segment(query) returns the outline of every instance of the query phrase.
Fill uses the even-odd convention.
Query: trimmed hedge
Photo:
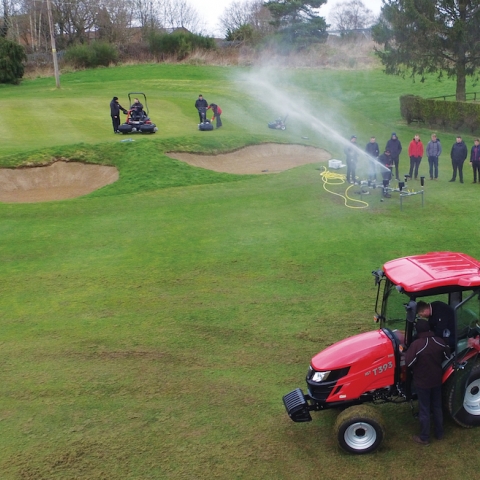
[[[425,99],[421,97],[412,95],[405,95],[400,97],[400,108],[402,117],[406,120],[408,124],[416,121],[425,123],[430,126],[456,130],[467,130],[474,132],[480,128],[480,104],[433,99]]]

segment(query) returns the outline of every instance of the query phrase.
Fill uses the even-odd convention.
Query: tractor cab
[[[375,312],[375,320],[379,323],[381,328],[391,329],[407,349],[414,336],[414,326],[417,315],[416,308],[418,300],[428,302],[442,302],[450,306],[454,313],[454,326],[445,339],[458,359],[469,349],[469,338],[474,338],[480,334],[480,262],[464,254],[449,252],[436,252],[422,255],[400,258],[386,263],[382,270],[373,271],[377,288]]]

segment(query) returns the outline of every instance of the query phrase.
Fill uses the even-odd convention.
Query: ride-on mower
[[[349,453],[360,454],[372,452],[380,446],[385,434],[384,423],[378,410],[369,405],[389,402],[400,403],[415,400],[416,396],[410,369],[406,367],[402,353],[411,343],[415,336],[416,306],[417,298],[429,302],[439,300],[449,304],[453,308],[455,321],[455,332],[451,332],[452,357],[443,364],[443,398],[445,410],[458,425],[467,428],[480,425],[480,296],[480,261],[462,253],[446,252],[436,252],[401,258],[387,262],[382,269],[373,271],[377,293],[374,319],[379,325],[379,329],[347,338],[330,346],[312,358],[306,377],[308,394],[297,388],[282,398],[289,417],[296,422],[312,421],[310,412],[334,408],[342,410],[335,423],[335,432],[340,447]]]
[[[131,107],[128,111],[125,123],[119,126],[118,131],[123,134],[138,133],[154,133],[158,131],[158,129],[154,123],[152,123],[149,117],[149,111],[147,103],[147,98],[145,94],[141,92],[128,92],[129,105],[132,105],[132,98],[140,97],[142,100],[143,109],[139,110]]]

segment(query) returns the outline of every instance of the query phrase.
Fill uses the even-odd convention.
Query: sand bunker
[[[120,177],[116,167],[88,164],[73,162],[58,161],[50,165],[46,166],[11,169],[4,168],[0,169],[0,202],[21,203],[41,202],[73,198],[85,195],[114,182]]]
[[[332,158],[330,154],[324,150],[308,146],[300,145],[276,144],[271,143],[246,147],[229,153],[216,155],[207,155],[176,152],[167,152],[168,156],[185,162],[191,165],[220,172],[239,174],[261,174],[276,173],[302,165],[327,161]]]

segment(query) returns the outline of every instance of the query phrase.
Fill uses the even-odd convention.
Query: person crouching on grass
[[[212,109],[213,113],[213,116],[211,120],[212,124],[215,119],[216,119],[216,128],[220,128],[222,125],[221,117],[222,111],[220,107],[217,104],[213,103],[206,109]]]

